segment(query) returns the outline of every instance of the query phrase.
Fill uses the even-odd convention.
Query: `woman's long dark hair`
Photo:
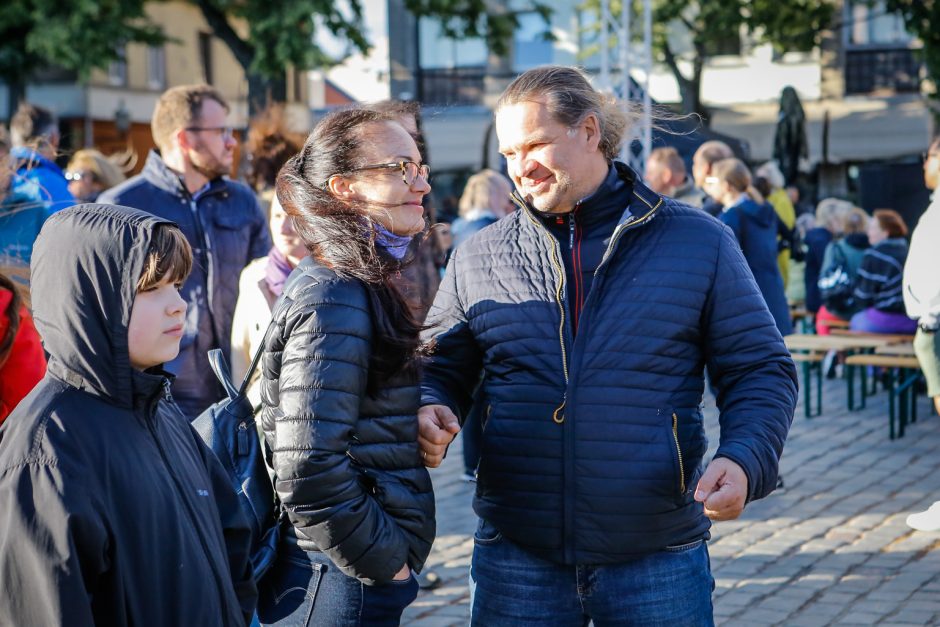
[[[368,126],[395,121],[390,115],[369,109],[353,108],[330,113],[318,123],[306,141],[302,150],[285,164],[277,177],[276,194],[286,212],[293,217],[295,229],[304,242],[312,257],[342,276],[357,279],[366,284],[372,309],[375,338],[370,359],[369,392],[374,393],[379,385],[401,372],[415,374],[420,350],[420,333],[423,327],[414,316],[407,300],[393,281],[402,264],[376,246],[374,223],[368,206],[339,200],[328,191],[327,183],[330,176],[346,174],[366,164],[361,157],[362,147],[368,139]]]
[[[22,303],[18,289],[11,279],[0,273],[0,289],[4,289],[11,292],[12,298],[6,309],[3,313],[6,317],[8,322],[6,331],[0,339],[0,367],[5,363],[11,351],[13,343],[16,337],[20,323],[19,311]]]

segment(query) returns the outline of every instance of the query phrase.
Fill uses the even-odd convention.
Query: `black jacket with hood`
[[[128,326],[136,289],[155,226],[167,222],[137,210],[102,205],[83,205],[55,214],[45,224],[34,248],[31,288],[35,322],[50,358],[47,374],[2,425],[0,439],[0,625],[154,625],[246,625],[257,598],[248,563],[248,527],[221,466],[171,400],[168,375],[159,367],[143,372],[132,369],[128,349]]]

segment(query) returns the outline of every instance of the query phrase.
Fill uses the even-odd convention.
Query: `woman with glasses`
[[[99,151],[94,149],[83,149],[76,152],[69,161],[65,176],[69,182],[68,187],[73,196],[80,202],[95,202],[100,193],[115,186],[127,180],[124,172],[116,162],[120,157],[107,157]]]
[[[421,327],[395,283],[413,237],[426,229],[421,199],[430,191],[429,173],[411,136],[391,116],[362,108],[331,113],[316,126],[301,151],[286,164],[277,178],[276,193],[310,255],[292,272],[273,315],[276,323],[268,333],[261,365],[262,423],[276,490],[287,518],[276,564],[259,586],[259,619],[265,625],[398,625],[404,608],[416,598],[418,587],[414,574],[421,570],[435,536],[434,499],[430,478],[422,462],[417,439],[419,332]]]

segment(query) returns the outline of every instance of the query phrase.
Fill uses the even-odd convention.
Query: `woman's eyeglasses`
[[[410,187],[412,186],[419,175],[426,181],[429,181],[430,173],[430,167],[426,164],[420,164],[410,161],[396,162],[364,166],[350,170],[350,172],[354,172],[370,170],[377,170],[381,169],[385,170],[400,169],[403,182]]]

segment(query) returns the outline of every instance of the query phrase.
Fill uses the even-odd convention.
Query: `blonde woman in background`
[[[804,271],[805,295],[805,308],[815,315],[823,304],[818,284],[819,277],[822,270],[825,251],[830,242],[837,237],[841,236],[844,217],[854,206],[847,201],[835,198],[827,198],[819,202],[816,212],[815,227],[807,231],[804,237],[804,244],[806,248],[806,263]]]
[[[788,230],[792,230],[796,223],[796,213],[792,202],[784,187],[786,181],[775,161],[769,161],[760,166],[755,172],[755,176],[765,179],[769,185],[769,192],[765,195],[765,199],[773,208],[779,220]],[[789,284],[789,273],[791,254],[790,248],[779,249],[777,260],[785,290]]]
[[[869,246],[868,231],[869,217],[862,209],[852,206],[838,210],[842,220],[839,230],[843,236],[831,242],[826,248],[821,267],[821,273],[825,274],[834,264],[841,264],[854,285],[865,253]],[[846,302],[830,301],[823,300],[816,317],[816,330],[819,335],[829,335],[832,321],[847,321],[859,310],[850,299]]]
[[[123,182],[126,178],[123,168],[114,161],[120,157],[108,157],[96,149],[83,149],[76,152],[70,160],[66,170],[66,178],[69,182],[68,189],[78,202],[95,202],[99,194],[105,190],[114,187]]]
[[[510,199],[512,186],[508,178],[493,169],[485,169],[469,177],[459,202],[459,217],[451,224],[452,250],[475,233],[512,212],[516,208]]]
[[[777,262],[777,217],[772,207],[753,186],[750,172],[744,163],[737,159],[732,158],[719,161],[712,166],[711,174],[705,180],[705,192],[724,207],[718,218],[732,229],[754,278],[781,335],[788,335],[793,330],[782,279]]]
[[[293,227],[293,219],[286,214],[275,194],[271,194],[269,221],[273,245],[268,255],[254,260],[242,271],[239,282],[239,294],[232,322],[231,353],[233,382],[239,383],[247,372],[252,358],[264,338],[264,334],[270,322],[272,308],[282,291],[287,278],[300,261],[308,254],[305,246]],[[261,373],[258,369],[248,389],[248,396],[254,407],[260,405],[261,399],[258,381]]]

